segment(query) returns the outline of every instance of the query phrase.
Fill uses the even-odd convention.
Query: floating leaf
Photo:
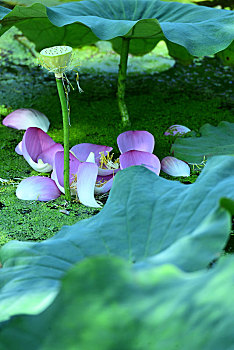
[[[87,220],[83,220],[72,226],[65,227],[54,237],[46,241],[37,243],[11,241],[0,249],[0,260],[3,266],[0,270],[0,320],[7,320],[10,316],[22,313],[29,314],[37,314],[46,308],[52,301],[59,290],[60,280],[64,273],[76,263],[86,258],[99,255],[118,256],[132,263],[140,262],[147,263],[147,259],[154,256],[153,264],[158,265],[171,262],[186,271],[195,271],[206,267],[213,259],[217,258],[229,237],[231,226],[230,213],[218,205],[221,197],[228,197],[230,201],[234,199],[234,157],[225,157],[211,158],[195,183],[188,186],[175,181],[171,181],[161,178],[143,166],[133,167],[119,172],[116,176],[106,205],[99,214]]]
[[[200,129],[201,137],[177,138],[175,142],[172,146],[171,151],[175,157],[190,163],[195,163],[200,164],[204,159],[204,157],[207,158],[217,155],[234,155],[234,123],[230,123],[223,120],[217,127],[207,124],[203,125]]]

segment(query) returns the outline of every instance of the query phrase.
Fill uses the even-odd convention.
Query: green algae
[[[157,72],[157,65],[151,66],[156,54],[154,51],[150,57],[151,64],[147,66],[149,58],[141,58],[136,62],[137,69],[128,76],[126,90],[126,102],[132,122],[131,129],[147,130],[154,135],[156,143],[154,153],[161,159],[170,154],[170,148],[173,138],[162,135],[171,124],[182,124],[197,132],[202,125],[207,122],[216,125],[223,120],[234,122],[232,109],[233,103],[231,84],[233,68],[221,66],[219,62],[211,58],[206,58],[188,67],[178,65],[160,73]],[[38,174],[29,167],[23,158],[14,152],[15,147],[22,138],[24,132],[0,126],[0,178],[4,181],[0,181],[0,245],[12,239],[27,240],[42,240],[51,237],[64,225],[70,225],[80,220],[96,214],[97,210],[83,206],[74,199],[71,203],[66,203],[64,195],[54,201],[46,203],[34,201],[21,201],[16,198],[15,191],[17,184],[21,179]],[[109,47],[97,46],[79,50],[81,58],[80,83],[85,93],[79,94],[76,89],[70,93],[71,118],[70,137],[70,146],[83,142],[87,142],[112,146],[116,159],[119,155],[116,139],[122,131],[116,98],[117,84],[117,73],[112,69],[116,64],[114,59],[107,70],[104,58],[114,55]],[[10,53],[5,46],[0,65],[0,104],[5,106],[0,108],[1,120],[11,109],[24,108],[35,108],[46,114],[52,123],[48,133],[57,142],[63,142],[62,120],[55,82],[53,75],[40,68],[32,54],[33,47],[29,48],[14,40],[14,36],[11,32]],[[194,182],[200,172],[192,172],[191,177],[178,179],[186,184]],[[71,72],[68,77],[75,88],[75,73]],[[161,46],[160,50],[168,61],[167,54]],[[161,176],[171,179],[176,179],[162,173]],[[89,63],[85,68],[85,63],[90,57]],[[140,73],[142,59],[142,69],[144,73]],[[105,202],[106,197],[101,201]]]
[[[70,203],[67,203],[64,196],[50,202],[28,201],[22,201],[17,199],[15,195],[16,181],[0,186],[0,194],[1,198],[0,203],[0,215],[1,219],[0,224],[0,244],[3,244],[10,240],[14,239],[28,241],[40,241],[51,237],[65,225],[71,225],[78,221],[78,220],[88,218],[100,211],[99,210],[85,207],[74,200]]]

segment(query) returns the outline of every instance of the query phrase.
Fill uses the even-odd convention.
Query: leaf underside
[[[234,29],[233,25],[234,15],[232,11],[216,9],[188,4],[155,0],[87,0],[76,2],[50,7],[37,3],[29,7],[17,6],[11,11],[0,6],[0,15],[1,23],[0,36],[13,25],[16,25],[27,37],[35,43],[38,50],[51,46],[64,44],[76,47],[92,44],[98,40],[112,40],[123,36],[133,40],[131,49],[133,54],[141,55],[152,49],[162,39],[178,45],[184,47],[188,53],[194,56],[211,55],[228,47],[234,39]],[[119,51],[118,39],[114,44],[115,49]]]

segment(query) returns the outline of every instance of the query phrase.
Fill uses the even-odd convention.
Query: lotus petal
[[[15,151],[17,154],[22,155],[23,155],[22,148],[22,142],[21,140],[17,146],[16,145]]]
[[[59,151],[63,151],[64,150],[62,145],[58,143],[55,143],[54,145],[40,154],[39,155],[37,158],[37,162],[39,159],[43,161],[43,163],[47,163],[51,165],[53,165],[54,161],[55,154]]]
[[[88,157],[87,156],[86,162],[95,163],[95,154],[92,152],[91,151]]]
[[[23,109],[18,109],[11,113],[3,119],[3,125],[20,130],[26,130],[30,127],[37,127],[41,129],[46,132],[48,131],[50,123],[47,117],[42,113],[36,110],[32,109],[31,109],[21,108]]]
[[[148,152],[138,151],[129,151],[120,155],[120,168],[123,169],[136,165],[142,165],[144,166],[158,175],[159,175],[161,166],[158,157],[153,154]]]
[[[101,168],[99,166],[98,171],[98,175],[102,176],[106,176],[116,174],[120,169],[121,168],[115,169],[113,169]]]
[[[127,131],[123,133],[120,134],[117,138],[117,142],[120,152],[123,153],[132,150],[137,150],[152,153],[154,148],[155,141],[154,140],[154,136],[150,133],[146,131],[141,131],[138,130],[134,131]]]
[[[164,134],[164,135],[169,136],[169,135],[173,136],[177,135],[178,136],[186,133],[191,131],[188,127],[181,125],[173,125],[169,127]]]
[[[105,176],[103,176],[97,175],[96,183],[100,182],[104,182],[109,181],[112,177],[113,179],[113,174]]]
[[[78,197],[81,203],[87,206],[92,207],[100,208],[101,207],[97,202],[94,197],[94,190],[98,172],[98,168],[97,164],[86,162],[82,163],[81,163],[78,169],[77,176],[77,191]]]
[[[62,193],[65,193],[64,188],[64,153],[63,151],[59,151],[55,154],[53,166],[53,171],[51,175],[51,177],[55,182],[58,187]],[[69,168],[69,180],[71,187],[74,180],[76,181],[76,174],[78,170],[78,168],[81,163],[71,152],[69,155],[70,162],[69,163],[70,167]]]
[[[70,151],[82,162],[86,161],[91,151],[92,152],[93,152],[95,156],[95,161],[98,163],[100,156],[100,152],[104,152],[104,156],[114,148],[102,145],[98,145],[89,143],[82,143],[72,147]]]
[[[39,128],[33,127],[31,127],[26,130],[22,142],[22,152],[25,159],[33,169],[39,172],[48,172],[52,170],[52,164],[45,163],[41,160],[38,161],[38,156],[56,144],[49,135],[47,135],[44,131]]]
[[[172,176],[183,176],[185,177],[190,176],[190,168],[187,163],[176,158],[174,157],[168,156],[164,158],[163,158],[161,162],[161,170],[162,170],[166,173]]]
[[[111,188],[113,183],[114,177],[113,173],[112,175],[104,176],[97,176],[96,184],[95,189],[95,193],[100,194],[108,192]]]
[[[18,186],[16,190],[16,195],[19,199],[26,200],[32,200],[47,201],[52,200],[58,198],[61,194],[61,193],[53,180],[47,177],[38,176],[34,176],[23,180],[21,182]]]

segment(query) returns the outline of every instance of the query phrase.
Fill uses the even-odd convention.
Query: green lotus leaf
[[[27,37],[35,43],[38,50],[49,46],[65,44],[75,47],[89,44],[99,39],[104,40],[111,40],[118,37],[125,37],[131,39],[139,39],[142,47],[142,39],[150,39],[150,44],[152,48],[159,40],[164,39],[184,47],[191,55],[198,56],[210,55],[227,48],[234,39],[234,28],[233,24],[234,16],[232,11],[199,7],[195,5],[172,2],[166,2],[158,0],[94,0],[85,1],[77,2],[50,7],[37,3],[29,7],[16,6],[12,11],[0,7],[1,28],[0,35],[13,25],[17,26]]]
[[[175,181],[166,180],[156,175],[144,167],[131,167],[118,173],[106,205],[99,214],[87,220],[83,220],[72,226],[64,227],[55,237],[40,243],[34,243],[13,241],[0,248],[0,260],[3,266],[0,270],[0,321],[7,320],[10,316],[22,313],[31,314],[36,314],[45,309],[53,300],[58,292],[60,285],[60,281],[65,272],[78,262],[89,257],[100,255],[113,256],[118,256],[133,264],[138,263],[159,265],[171,262],[185,271],[196,271],[207,267],[210,262],[217,258],[228,240],[231,229],[231,220],[232,206],[223,199],[220,207],[219,202],[221,198],[229,198],[230,202],[234,200],[234,157],[225,156],[211,159],[196,182],[188,186]]]
[[[234,123],[222,121],[217,127],[207,124],[203,125],[199,131],[202,137],[177,138],[175,142],[172,146],[171,151],[174,155],[176,157],[187,162],[200,164],[203,160],[205,155],[206,159],[216,155],[234,155]]]
[[[182,46],[174,43],[167,40],[166,42],[169,54],[172,57],[182,64],[185,65],[189,65],[193,62],[194,56],[193,56]]]
[[[97,349],[108,350],[112,349],[139,350],[145,349],[149,350],[206,349],[218,350],[225,349],[232,349],[234,340],[233,326],[234,316],[234,304],[229,292],[233,289],[233,280],[234,258],[230,256],[224,259],[216,266],[208,271],[186,274],[171,265],[163,265],[157,268],[141,269],[133,269],[125,262],[113,257],[91,258],[73,267],[62,280],[61,291],[51,306],[38,316],[18,316],[3,324],[0,330],[0,338],[1,350],[23,350],[27,349],[40,350],[67,350],[80,349],[84,350]]]
[[[141,38],[143,39],[131,39],[129,47],[129,51],[132,55],[137,56],[141,56],[146,54],[153,50],[157,44],[160,40],[156,41],[155,39],[147,39]],[[111,40],[113,50],[119,54],[121,54],[122,38],[120,37],[118,37]]]
[[[217,56],[221,61],[224,65],[231,66],[233,67],[234,65],[234,40],[231,45],[227,48],[226,49],[221,51],[217,53]]]

